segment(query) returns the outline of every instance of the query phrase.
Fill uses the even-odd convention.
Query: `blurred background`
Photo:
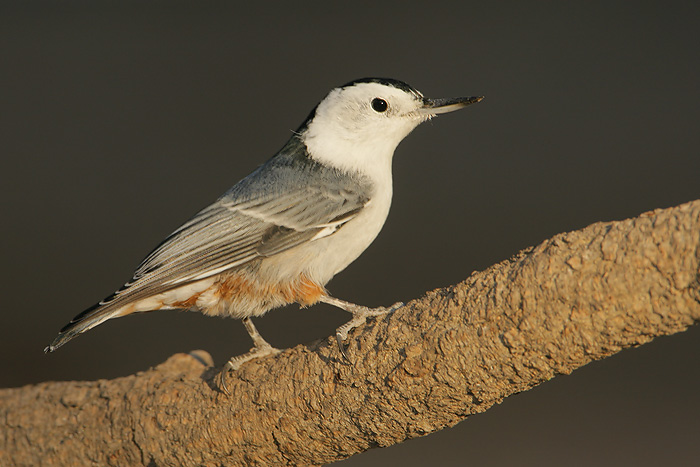
[[[0,110],[2,237],[0,388],[54,380],[115,378],[154,366],[174,353],[206,348],[218,364],[251,346],[240,322],[202,317],[196,313],[163,312],[131,316],[102,325],[48,356],[41,351],[69,319],[122,285],[142,258],[170,232],[277,151],[312,108],[331,88],[365,75],[403,79],[431,97],[486,95],[484,102],[419,127],[398,149],[394,161],[395,191],[393,208],[383,232],[367,252],[328,285],[337,297],[373,306],[411,300],[432,289],[455,283],[557,233],[581,228],[598,221],[616,220],[700,198],[700,5],[696,2],[380,2],[238,3],[223,1],[114,2],[26,1],[0,4]],[[559,377],[449,429],[386,449],[376,449],[343,462],[343,466],[421,465],[697,465],[697,441],[700,429],[700,330],[696,327]],[[272,312],[255,322],[268,342],[287,348],[331,335],[349,317],[343,312],[321,304],[303,311],[294,306]]]

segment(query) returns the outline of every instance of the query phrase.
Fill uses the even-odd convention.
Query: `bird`
[[[219,384],[226,393],[225,374],[251,360],[281,352],[263,339],[251,320],[273,309],[294,303],[304,307],[323,302],[351,313],[353,318],[336,330],[337,345],[343,357],[349,359],[343,344],[351,330],[365,323],[367,318],[386,314],[404,306],[400,302],[388,307],[370,308],[335,298],[327,292],[326,284],[357,258],[377,237],[388,215],[392,198],[392,160],[396,147],[418,125],[440,114],[451,112],[482,100],[483,96],[431,99],[404,82],[389,78],[362,78],[333,89],[320,102],[276,154],[169,235],[140,263],[131,279],[111,295],[74,317],[45,349],[45,353],[53,352],[77,336],[110,319],[143,312],[181,309],[198,311],[206,315],[241,319],[253,342],[250,352],[230,358],[219,374]]]

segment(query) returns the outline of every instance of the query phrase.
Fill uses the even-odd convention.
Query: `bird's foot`
[[[321,301],[333,305],[351,313],[353,316],[351,320],[336,329],[336,339],[339,351],[347,362],[351,362],[345,349],[344,342],[347,338],[348,334],[351,330],[360,326],[366,322],[367,317],[375,317],[391,313],[404,306],[404,302],[398,302],[389,307],[384,307],[370,308],[354,304],[330,297],[326,296],[321,298]]]
[[[245,363],[249,361],[265,357],[279,354],[281,350],[273,347],[266,343],[263,345],[254,347],[247,353],[233,357],[224,365],[220,372],[215,378],[216,384],[226,395],[231,395],[226,385],[225,379],[229,371],[237,370],[239,368]]]
[[[267,342],[262,337],[257,330],[250,318],[247,317],[241,320],[254,343],[254,347],[247,353],[233,357],[225,364],[221,371],[216,377],[217,386],[226,394],[230,395],[227,387],[225,383],[225,379],[229,371],[236,370],[245,363],[252,360],[278,354],[282,351],[273,347]]]

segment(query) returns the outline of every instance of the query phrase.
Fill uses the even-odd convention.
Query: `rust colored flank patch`
[[[302,274],[297,280],[282,284],[276,283],[260,283],[249,279],[242,274],[233,274],[213,286],[218,288],[216,294],[220,299],[225,300],[243,296],[253,300],[267,301],[273,297],[280,299],[288,303],[298,303],[303,306],[311,305],[319,301],[320,297],[325,293],[325,289],[321,286]],[[192,302],[191,307],[196,301],[197,297],[188,299],[184,303]]]

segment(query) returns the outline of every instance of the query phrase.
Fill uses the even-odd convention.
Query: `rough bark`
[[[700,319],[700,200],[673,208],[651,212],[630,220],[594,224],[580,231],[561,234],[469,278],[460,284],[433,291],[388,316],[372,321],[351,333],[347,346],[355,365],[343,363],[332,339],[297,346],[275,357],[252,362],[228,376],[231,398],[218,391],[211,382],[214,371],[205,352],[175,355],[159,366],[128,377],[90,382],[51,382],[0,391],[0,415],[5,427],[0,435],[0,465],[148,465],[152,466],[319,465],[341,459],[377,446],[386,446],[451,426],[473,413],[483,412],[506,397],[624,349],[645,343],[657,336],[681,332]]]

